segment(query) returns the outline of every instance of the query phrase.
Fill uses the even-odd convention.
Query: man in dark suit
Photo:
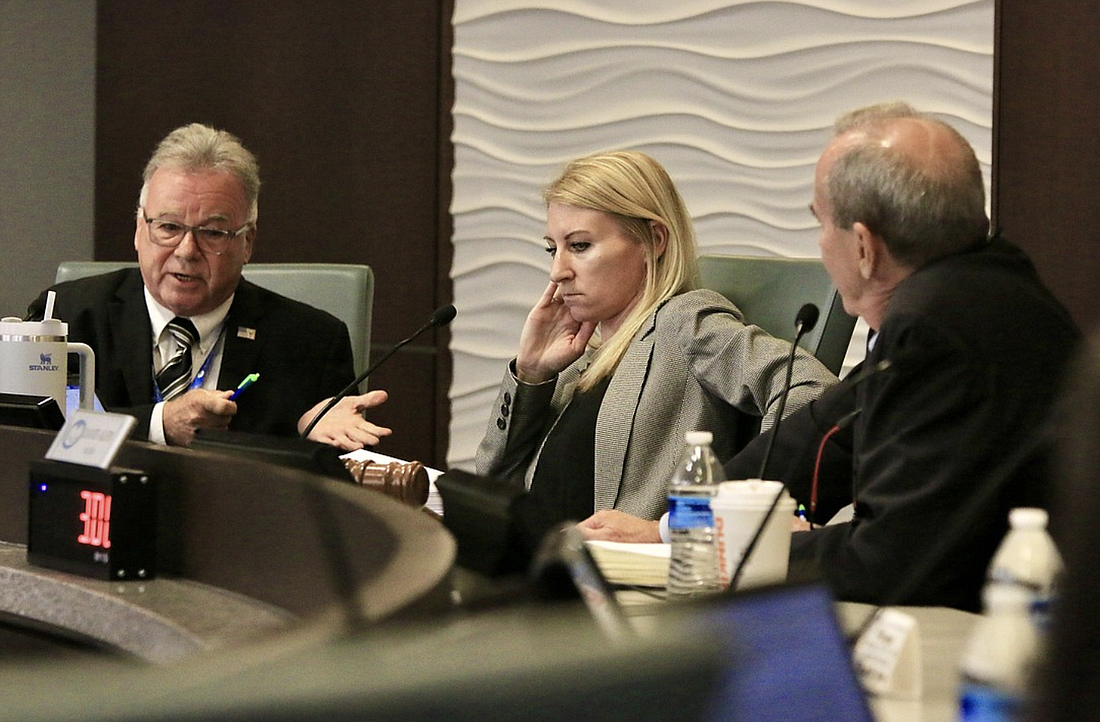
[[[855,513],[851,521],[793,534],[791,552],[792,569],[816,566],[841,599],[874,603],[941,605],[977,610],[986,567],[1007,526],[1008,511],[1015,506],[1048,504],[1047,462],[1053,444],[1046,427],[1065,367],[1080,336],[1065,310],[1042,285],[1029,259],[1018,249],[997,237],[989,238],[980,166],[970,145],[949,125],[897,103],[865,108],[841,118],[817,165],[811,209],[821,225],[822,258],[850,314],[864,317],[874,334],[864,367],[783,422],[767,476],[784,480],[796,496],[811,493],[820,445],[829,472],[818,480],[832,490],[850,488]],[[654,532],[626,518],[593,518],[582,524],[590,537],[637,540]],[[762,435],[726,465],[732,479],[757,475],[767,435]]]
[[[286,435],[298,434],[327,401],[355,378],[347,326],[329,314],[263,289],[240,278],[255,243],[260,180],[255,157],[232,135],[196,123],[173,130],[158,146],[145,169],[133,239],[140,267],[55,285],[54,316],[68,322],[69,340],[87,343],[96,353],[96,391],[105,408],[138,417],[137,434],[156,442],[187,445],[197,430],[222,428]],[[361,412],[387,400],[383,390],[342,399],[311,432],[309,438],[349,449],[375,444],[391,430],[366,422]],[[229,399],[240,380],[254,372],[261,378],[235,400]],[[30,308],[30,318],[42,317],[46,300],[45,292]]]
[[[1064,371],[1080,336],[1068,314],[1046,289],[1023,252],[998,238],[989,239],[980,166],[970,145],[951,126],[897,103],[860,110],[841,119],[817,166],[811,210],[820,223],[822,256],[849,313],[863,317],[875,334],[864,366],[870,369],[889,361],[891,367],[850,386],[859,414],[852,422],[854,520],[793,536],[791,559],[813,561],[841,598],[865,602],[943,605],[978,610],[986,566],[1007,528],[1008,510],[1018,506],[1049,505],[1047,463],[1053,445],[1046,428]]]

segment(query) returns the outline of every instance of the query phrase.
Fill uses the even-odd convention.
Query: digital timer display
[[[32,463],[29,490],[28,562],[37,565],[98,578],[116,580],[150,579],[155,575],[156,493],[152,479],[140,471],[116,469],[107,470],[54,461],[37,461]]]
[[[112,495],[86,490],[80,490],[80,497],[85,503],[84,509],[78,517],[83,524],[82,532],[77,538],[78,543],[106,549],[110,549],[110,518]]]

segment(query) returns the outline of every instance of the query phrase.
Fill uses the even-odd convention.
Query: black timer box
[[[35,565],[106,580],[122,581],[152,579],[156,570],[156,487],[152,478],[140,471],[116,468],[106,469],[54,461],[32,461],[30,470],[29,489],[28,562]]]

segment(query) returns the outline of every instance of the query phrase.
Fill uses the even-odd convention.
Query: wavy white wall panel
[[[548,263],[542,241],[544,216],[539,191],[570,158],[601,150],[636,147],[660,159],[677,182],[693,216],[703,252],[817,256],[815,224],[808,211],[814,165],[837,114],[881,100],[904,99],[955,124],[974,144],[988,176],[991,147],[993,0],[810,0],[792,1],[678,0],[674,4],[635,0],[455,0],[454,261],[452,272],[458,315],[452,326],[454,372],[449,466],[470,468],[506,363],[514,353],[525,315],[545,286]]]

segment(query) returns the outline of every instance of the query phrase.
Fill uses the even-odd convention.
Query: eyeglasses
[[[235,231],[219,229],[202,226],[191,226],[174,221],[148,218],[143,216],[148,227],[150,240],[158,246],[169,248],[176,248],[190,231],[195,242],[203,252],[221,256],[227,249],[230,241],[244,233],[253,226],[252,222],[247,223]]]

